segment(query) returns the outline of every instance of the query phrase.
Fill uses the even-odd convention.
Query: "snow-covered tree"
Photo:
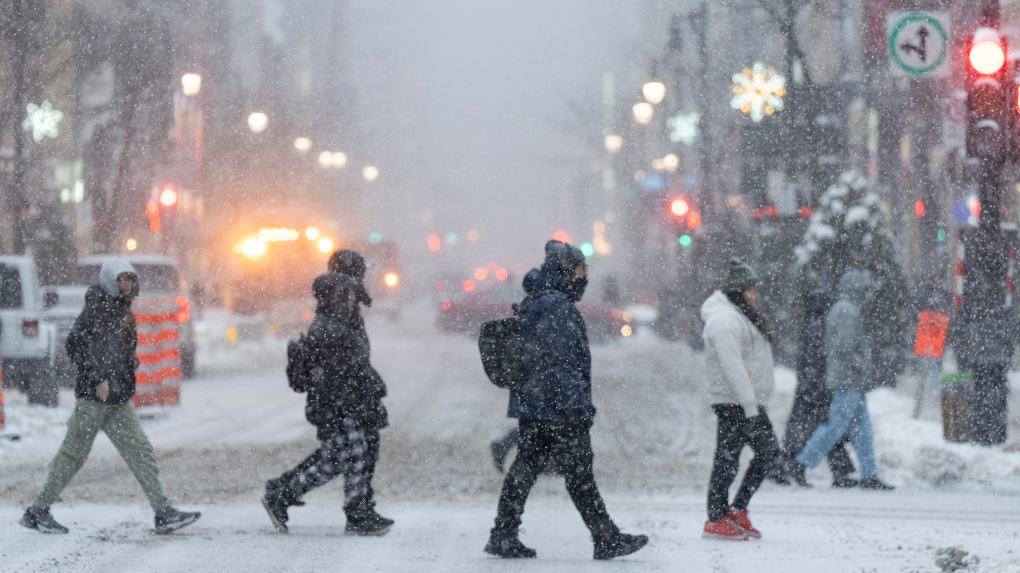
[[[801,244],[795,249],[794,271],[796,278],[798,301],[807,293],[817,290],[825,290],[836,296],[839,280],[846,270],[853,268],[869,270],[873,282],[872,293],[862,313],[873,342],[875,374],[882,385],[893,385],[905,362],[905,334],[909,324],[907,287],[903,271],[895,256],[892,239],[880,198],[868,190],[866,179],[856,172],[845,172],[819,199]]]

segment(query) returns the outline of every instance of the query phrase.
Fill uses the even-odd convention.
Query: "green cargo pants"
[[[159,481],[157,463],[153,448],[140,425],[138,418],[131,403],[115,404],[106,404],[83,399],[78,399],[68,423],[68,431],[58,453],[51,463],[46,483],[34,502],[41,508],[47,508],[58,499],[60,493],[82,467],[90,452],[97,434],[101,429],[105,432],[140,484],[153,510],[157,511],[169,505]]]

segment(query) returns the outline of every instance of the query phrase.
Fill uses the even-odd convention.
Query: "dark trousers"
[[[345,510],[352,507],[362,507],[367,493],[367,480],[365,476],[365,458],[368,450],[363,433],[352,419],[344,419],[342,429],[330,438],[322,441],[319,448],[293,469],[283,474],[280,479],[290,499],[297,500],[307,492],[327,483],[341,474],[345,476],[344,499]]]
[[[545,467],[550,456],[554,456],[565,479],[568,493],[593,537],[597,539],[616,535],[619,531],[609,516],[594,479],[593,466],[593,455],[590,436],[592,420],[580,420],[564,422],[521,420],[519,425],[520,435],[517,455],[503,482],[495,525],[491,533],[495,536],[516,536],[528,496],[538,476]]]
[[[1003,444],[1007,439],[1008,385],[1006,375],[1007,366],[1003,363],[974,366],[972,386],[970,396],[970,438],[972,442],[982,445]]]
[[[359,473],[354,467],[350,467],[345,473],[345,477],[348,482],[355,479],[362,478],[364,486],[364,495],[360,498],[358,504],[345,507],[345,511],[348,517],[357,518],[374,511],[375,507],[374,492],[372,481],[380,452],[380,433],[378,429],[367,429],[363,431],[365,451],[363,458],[363,468]]]
[[[710,521],[717,521],[725,516],[729,506],[729,489],[738,474],[740,454],[745,444],[752,448],[754,455],[732,505],[737,511],[746,509],[752,497],[764,480],[767,474],[777,462],[781,453],[772,425],[764,409],[759,406],[759,415],[749,419],[745,418],[743,408],[735,404],[717,404],[712,406],[718,418],[717,441],[708,492],[708,517]]]
[[[827,420],[832,397],[831,391],[824,385],[824,379],[818,384],[803,383],[799,376],[794,402],[783,439],[783,448],[789,459],[793,459],[804,447],[816,428]],[[827,454],[826,458],[835,480],[849,476],[855,470],[852,461],[846,448],[849,442],[848,436],[844,435]]]

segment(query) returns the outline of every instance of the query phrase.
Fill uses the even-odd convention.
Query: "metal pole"
[[[10,201],[14,216],[13,241],[13,253],[22,254],[26,251],[27,233],[27,222],[29,206],[25,194],[26,168],[24,153],[25,147],[23,123],[27,113],[26,74],[26,61],[28,46],[26,35],[28,26],[24,12],[24,0],[14,0],[12,20],[14,21],[13,40],[14,50],[13,59],[15,112],[13,125],[14,139],[14,170],[12,175]]]

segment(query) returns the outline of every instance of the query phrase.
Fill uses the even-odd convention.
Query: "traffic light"
[[[695,208],[691,201],[683,197],[673,197],[668,204],[668,213],[671,221],[680,226],[680,232],[693,231],[700,227],[701,223],[701,215]]]
[[[687,200],[680,198],[674,198],[670,203],[670,211],[673,216],[680,218],[685,217],[690,210],[690,206]]]
[[[968,156],[991,161],[1001,161],[1006,155],[1006,133],[1010,126],[1009,115],[1013,105],[1013,86],[1006,83],[1006,42],[996,29],[982,26],[975,31],[968,54],[966,143]]]

